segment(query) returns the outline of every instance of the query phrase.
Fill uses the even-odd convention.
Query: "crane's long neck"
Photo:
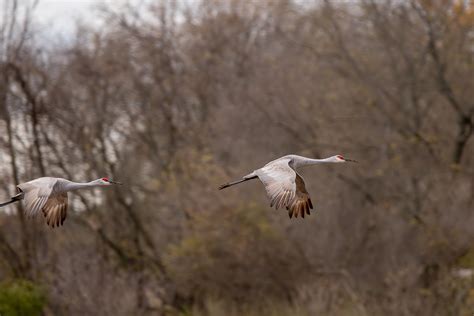
[[[330,158],[318,159],[306,158],[300,161],[298,161],[297,166],[298,167],[308,166],[311,165],[329,163],[334,163],[334,161],[331,156]]]
[[[65,191],[72,191],[84,188],[90,188],[95,187],[100,185],[95,181],[93,181],[85,183],[80,183],[69,181],[64,186]]]

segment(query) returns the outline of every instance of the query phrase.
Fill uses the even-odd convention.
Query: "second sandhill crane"
[[[86,183],[79,183],[70,181],[62,178],[46,177],[42,177],[31,181],[20,184],[17,187],[19,193],[12,197],[10,201],[4,203],[0,203],[0,207],[22,200],[24,200],[25,212],[27,216],[32,217],[42,212],[46,220],[47,224],[54,228],[63,224],[67,216],[68,200],[68,192],[80,189],[98,187],[108,186],[121,183],[109,180],[108,178],[102,178]]]
[[[329,163],[334,163],[357,162],[354,160],[347,159],[340,155],[336,155],[323,159],[313,159],[295,155],[287,155],[267,163],[264,167],[256,170],[239,180],[221,185],[220,190],[246,181],[258,178],[264,185],[268,196],[271,202],[270,207],[275,206],[276,210],[284,207],[288,210],[289,218],[300,216],[304,218],[305,214],[310,215],[310,210],[313,209],[313,205],[305,186],[303,178],[298,174],[297,169],[304,166]]]

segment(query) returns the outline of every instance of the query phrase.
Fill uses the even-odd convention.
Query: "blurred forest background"
[[[35,2],[1,0],[0,31],[0,200],[8,200],[18,183],[48,175],[84,182],[107,175],[127,184],[119,188],[71,193],[69,214],[64,226],[54,230],[46,226],[43,218],[25,219],[21,204],[9,205],[0,214],[0,314],[8,315],[473,315],[474,301],[474,3],[460,0],[366,0],[352,1],[266,0],[140,1],[118,6],[103,5],[94,12],[102,22],[99,26],[78,25],[76,36],[59,46],[44,41],[35,25]],[[316,209],[309,218],[289,220],[286,212],[271,210],[262,185],[255,181],[220,192],[217,185],[240,177],[270,161],[289,152],[317,158],[339,154],[361,161],[358,165],[319,166],[302,171]]]

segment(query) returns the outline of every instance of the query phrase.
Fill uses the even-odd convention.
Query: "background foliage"
[[[21,203],[7,207],[0,215],[0,280],[24,279],[1,286],[0,306],[22,314],[15,300],[27,300],[33,310],[52,315],[471,315],[474,303],[472,273],[474,206],[474,7],[467,1],[427,0],[295,1],[285,0],[147,1],[99,8],[95,14],[104,22],[99,26],[79,25],[76,37],[65,43],[44,42],[35,23],[35,3],[10,0],[1,2],[0,45],[0,197],[6,201],[14,192],[14,185],[44,175],[86,181],[108,175],[127,184],[121,188],[71,193],[69,216],[63,228],[51,230],[42,219],[24,219]],[[273,159],[289,153],[318,157],[342,154],[360,161],[359,165],[321,166],[302,171],[317,210],[307,219],[289,220],[285,212],[270,210],[262,186],[256,181],[223,191],[216,190],[219,184],[246,174]]]

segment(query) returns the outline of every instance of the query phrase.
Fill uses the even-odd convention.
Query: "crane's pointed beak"
[[[358,163],[358,161],[349,159],[344,159],[345,161],[350,162]]]
[[[109,179],[109,183],[113,184],[122,185],[123,185],[123,183],[114,181],[110,181]]]

